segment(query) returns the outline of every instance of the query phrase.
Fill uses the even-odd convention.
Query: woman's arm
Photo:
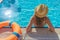
[[[46,22],[48,25],[48,30],[53,31],[55,31],[53,26],[47,16],[46,18]]]
[[[26,30],[27,32],[27,33],[33,29],[31,28],[33,23],[34,18],[33,16]]]

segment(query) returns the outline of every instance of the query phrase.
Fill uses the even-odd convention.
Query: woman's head
[[[38,6],[37,6],[35,10],[35,14],[36,16],[41,18],[46,16],[46,15],[48,12],[48,7],[46,5],[42,4]]]

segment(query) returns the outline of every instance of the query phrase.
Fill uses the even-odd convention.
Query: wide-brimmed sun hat
[[[40,18],[41,18],[45,17],[48,12],[48,7],[46,5],[42,4],[38,6],[37,6],[35,10],[35,15]]]

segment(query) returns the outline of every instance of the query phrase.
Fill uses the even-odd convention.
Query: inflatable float
[[[8,37],[4,38],[0,38],[0,40],[18,40],[18,38],[20,38],[22,34],[22,31],[20,27],[17,23],[14,22],[12,23],[8,21],[4,21],[6,22],[0,22],[0,29],[6,26],[10,26],[12,28],[12,32]],[[3,36],[4,36],[4,35],[3,34]]]

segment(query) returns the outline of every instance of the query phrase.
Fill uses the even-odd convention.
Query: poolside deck
[[[28,34],[25,34],[26,31],[26,28],[22,28],[22,31],[23,31],[23,38],[24,40],[60,40],[60,28],[55,28],[55,32],[50,32],[50,31],[49,32],[47,28],[34,28],[32,29],[32,32],[29,33]],[[8,28],[3,28],[3,29],[0,29],[0,33],[2,33],[2,31],[4,32],[4,31],[10,31],[11,33],[12,29],[11,29],[10,28],[8,29]],[[3,30],[6,29],[6,30]],[[3,36],[3,37],[5,37]],[[10,30],[9,29],[10,29]]]
[[[32,32],[28,33],[29,34],[25,35],[24,36],[25,28],[22,28],[23,32],[24,37],[25,36],[24,39],[25,40],[60,40],[60,28],[55,28],[55,31],[57,32],[51,32],[47,30],[49,29],[45,28],[35,28],[37,29],[33,28]]]

